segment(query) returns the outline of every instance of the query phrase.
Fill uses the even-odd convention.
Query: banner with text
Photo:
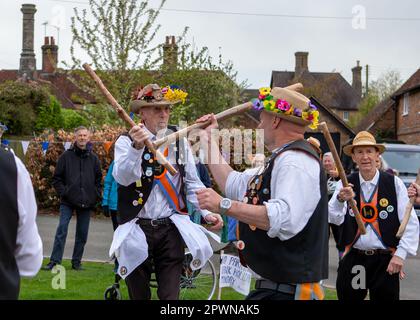
[[[244,295],[248,295],[250,288],[252,275],[249,269],[241,265],[239,257],[231,255],[225,254],[221,255],[219,287],[232,287],[236,291]]]

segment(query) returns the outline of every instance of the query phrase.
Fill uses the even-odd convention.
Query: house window
[[[349,122],[349,112],[348,111],[344,111],[343,114],[343,120],[347,122],[348,120]]]
[[[409,93],[405,93],[404,95],[403,102],[403,112],[402,114],[403,116],[408,115],[409,111]]]

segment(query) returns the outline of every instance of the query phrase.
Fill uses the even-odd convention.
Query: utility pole
[[[44,37],[46,37],[46,33],[48,22],[49,21],[45,21],[45,22],[41,24],[44,25]]]
[[[367,96],[369,92],[369,67],[370,66],[366,65],[366,83],[365,88],[366,88],[365,92],[365,96]]]

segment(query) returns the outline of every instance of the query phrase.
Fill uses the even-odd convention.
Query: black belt
[[[378,249],[362,250],[354,248],[351,249],[355,251],[355,252],[361,255],[371,256],[376,255],[387,255],[392,254],[392,251],[388,249]]]
[[[137,219],[136,224],[138,224],[141,226],[151,226],[156,227],[164,225],[168,225],[172,224],[172,220],[168,217],[164,218],[156,219],[151,219],[139,218]]]
[[[255,289],[267,289],[276,291],[288,294],[294,295],[296,291],[296,285],[283,283],[279,283],[266,279],[259,279],[261,280],[256,280],[255,287]]]

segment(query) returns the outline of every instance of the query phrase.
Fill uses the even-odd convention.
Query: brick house
[[[360,122],[356,128],[356,132],[363,130],[368,130],[378,138],[385,138],[398,140],[410,144],[420,144],[420,69],[418,69],[402,86],[389,97],[385,99],[372,109],[366,117]]]

